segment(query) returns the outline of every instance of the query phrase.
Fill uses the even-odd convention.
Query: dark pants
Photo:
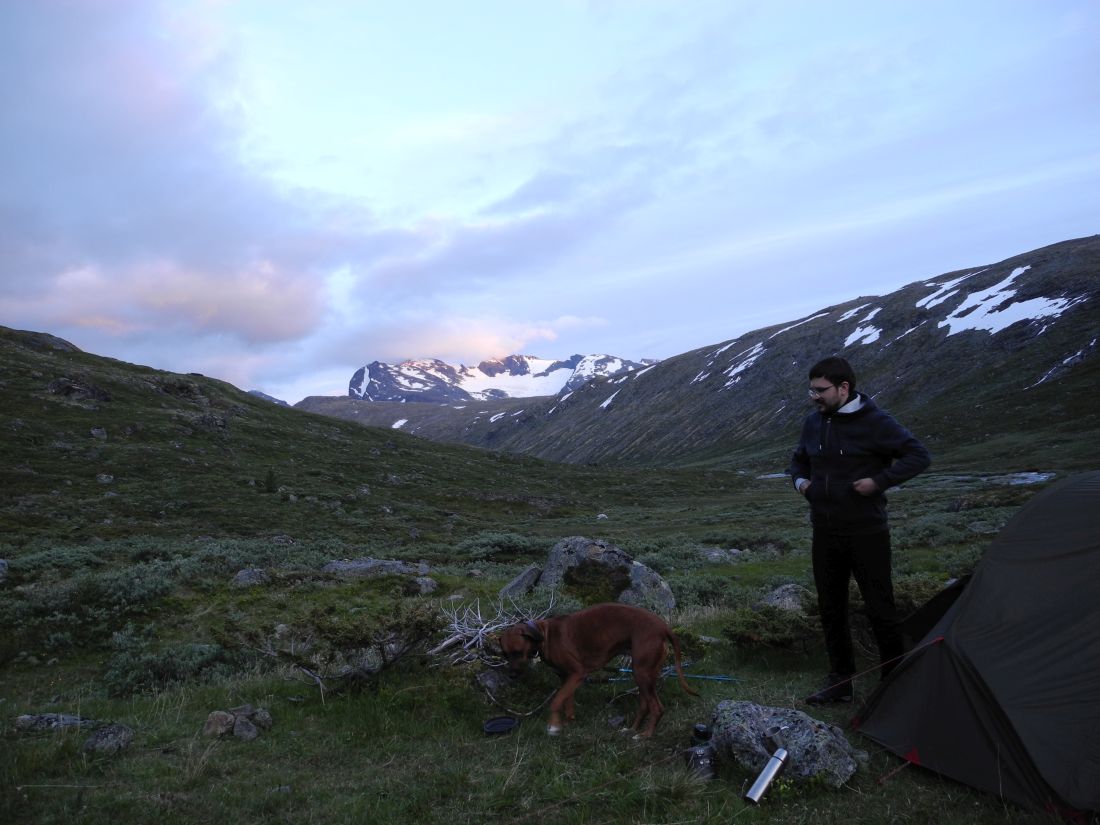
[[[868,535],[853,535],[832,533],[816,528],[813,533],[812,562],[821,620],[832,674],[852,674],[856,671],[849,620],[849,580],[854,576],[862,596],[878,647],[884,675],[894,666],[904,650],[892,589],[890,532],[885,530]]]

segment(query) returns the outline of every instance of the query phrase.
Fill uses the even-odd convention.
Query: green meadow
[[[740,799],[755,775],[724,763],[715,781],[698,780],[684,764],[690,733],[724,698],[797,708],[823,675],[824,657],[815,624],[757,608],[760,598],[784,583],[811,587],[805,507],[779,476],[787,460],[782,445],[753,446],[705,466],[647,469],[565,465],[447,445],[279,407],[202,376],[170,374],[70,351],[9,331],[0,337],[4,453],[0,470],[0,558],[8,562],[0,593],[0,822],[473,823],[1032,823],[1037,815],[911,766],[848,730],[849,740],[868,755],[857,774],[840,790],[779,780],[758,808]],[[611,668],[578,690],[576,723],[558,738],[546,737],[540,706],[558,682],[544,667],[528,673],[507,698],[510,710],[531,714],[508,736],[485,736],[483,723],[504,710],[473,682],[477,668],[427,653],[446,636],[446,610],[473,604],[491,607],[501,587],[565,536],[606,538],[663,575],[678,599],[671,621],[684,640],[692,676],[700,698],[683,695],[673,680],[661,687],[666,714],[651,741],[621,735],[610,720],[633,711],[633,697]],[[934,470],[891,495],[898,599],[906,608],[918,605],[951,578],[971,570],[993,535],[1043,484],[1016,485],[996,476],[1015,471],[1073,472],[1074,460],[1055,467],[1016,467],[1011,444],[1008,435],[983,467],[937,455]],[[23,714],[65,713],[133,728],[133,743],[115,755],[84,752],[88,730],[21,731],[14,721]],[[439,589],[420,594],[406,575],[352,580],[321,570],[329,560],[368,558],[424,563]],[[269,710],[274,723],[253,741],[202,735],[208,713],[247,704]],[[855,708],[826,708],[811,715],[845,729]],[[239,587],[233,578],[243,569],[263,570],[263,583]],[[856,615],[863,665],[873,668],[873,648]],[[376,657],[352,679],[340,677],[364,650]],[[559,609],[582,605],[591,592],[562,593]],[[735,560],[708,561],[715,548],[743,550]],[[403,655],[387,657],[387,639],[408,639]],[[872,669],[856,683],[865,696],[877,678]],[[1071,444],[1058,454],[1086,455]]]

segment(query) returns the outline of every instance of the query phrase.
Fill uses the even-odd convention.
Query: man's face
[[[810,380],[809,395],[812,402],[820,413],[833,413],[847,402],[849,397],[848,382],[842,382],[838,385],[834,385],[824,378],[815,378]]]

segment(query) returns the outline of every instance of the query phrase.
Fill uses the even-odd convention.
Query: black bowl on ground
[[[509,733],[515,729],[520,722],[517,718],[509,716],[492,717],[484,722],[483,729],[486,735],[501,735]]]

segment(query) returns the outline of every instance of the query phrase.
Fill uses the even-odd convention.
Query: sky
[[[659,359],[719,343],[764,326],[798,320],[821,308],[1100,232],[1100,0],[831,0],[170,0],[2,0],[0,9],[0,325],[58,335],[88,352],[176,372],[198,372],[295,403],[307,395],[345,395],[353,372],[368,362],[429,358],[470,365],[514,352],[559,360],[576,353]]]

